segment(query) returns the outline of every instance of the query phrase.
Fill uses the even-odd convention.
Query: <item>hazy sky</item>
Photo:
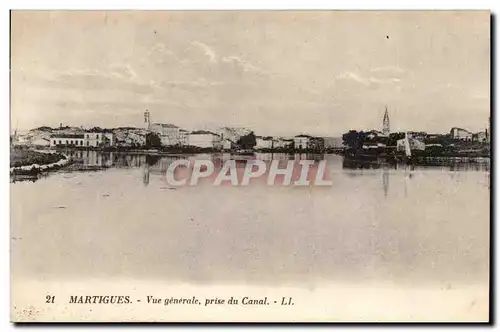
[[[210,129],[221,126],[247,126],[264,135],[289,135],[301,133],[336,136],[350,129],[381,129],[384,110],[387,104],[391,121],[391,130],[415,129],[431,132],[448,132],[453,125],[476,131],[487,127],[490,107],[490,17],[488,12],[284,12],[246,12],[242,11],[212,12],[119,12],[39,12],[12,12],[11,33],[11,126],[26,129],[43,125],[58,126],[61,121],[64,125],[113,127],[120,126],[142,126],[144,109],[150,110],[154,122],[174,123],[187,129]]]

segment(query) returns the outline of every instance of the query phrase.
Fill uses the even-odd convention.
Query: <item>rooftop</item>
[[[199,130],[191,132],[191,134],[208,134],[217,135],[209,131],[203,130]]]
[[[153,126],[160,126],[164,128],[179,128],[178,126],[171,124],[170,124],[154,123]]]
[[[49,136],[52,138],[79,138],[83,139],[84,138],[84,134],[57,134]]]

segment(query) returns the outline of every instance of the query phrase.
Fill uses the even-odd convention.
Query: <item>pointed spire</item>
[[[389,135],[390,131],[390,123],[387,106],[385,106],[385,113],[383,119],[383,130],[382,130],[384,135]]]

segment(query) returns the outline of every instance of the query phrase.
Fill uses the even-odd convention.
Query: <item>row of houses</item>
[[[465,141],[487,142],[490,142],[490,137],[489,133],[487,129],[486,130],[475,133],[465,129],[456,127],[452,127],[450,131],[450,136],[454,139]]]
[[[50,147],[69,147],[96,148],[120,146],[144,146],[146,142],[147,133],[155,133],[160,139],[162,146],[190,146],[199,148],[229,150],[238,147],[240,138],[254,132],[247,128],[239,128],[223,127],[213,132],[205,130],[187,131],[173,124],[153,123],[147,128],[126,127],[109,130],[94,129],[90,130],[79,130],[70,132],[64,131],[53,133],[43,145],[50,145]],[[304,134],[290,137],[255,136],[255,150],[291,149],[305,150],[310,149],[339,148],[343,147],[341,137],[316,137]]]
[[[255,148],[256,150],[289,148],[301,150],[305,150],[307,149],[312,150],[335,149],[343,148],[344,145],[341,137],[318,137],[301,134],[291,138],[275,137],[264,137],[256,136],[256,144]]]
[[[63,146],[86,147],[111,147],[116,145],[115,135],[110,132],[82,132],[84,133],[70,134],[63,133],[61,134],[57,134],[50,136],[49,143],[51,147]]]
[[[191,146],[203,148],[209,148],[229,150],[237,146],[240,138],[251,133],[251,129],[245,128],[223,127],[213,132],[205,130],[201,130],[189,132],[172,124],[166,124],[154,123],[149,126],[151,131],[157,134],[160,138],[163,146]],[[260,136],[255,136],[256,144],[253,148],[257,150],[294,148],[297,149],[310,149],[339,148],[343,147],[341,138],[327,137],[315,137],[307,135],[298,135],[290,138],[282,137]]]

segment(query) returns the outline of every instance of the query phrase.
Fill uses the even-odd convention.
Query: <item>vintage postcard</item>
[[[10,164],[11,220],[10,230],[11,320],[15,322],[484,322],[490,321],[490,13],[486,11],[11,11],[11,107]]]

